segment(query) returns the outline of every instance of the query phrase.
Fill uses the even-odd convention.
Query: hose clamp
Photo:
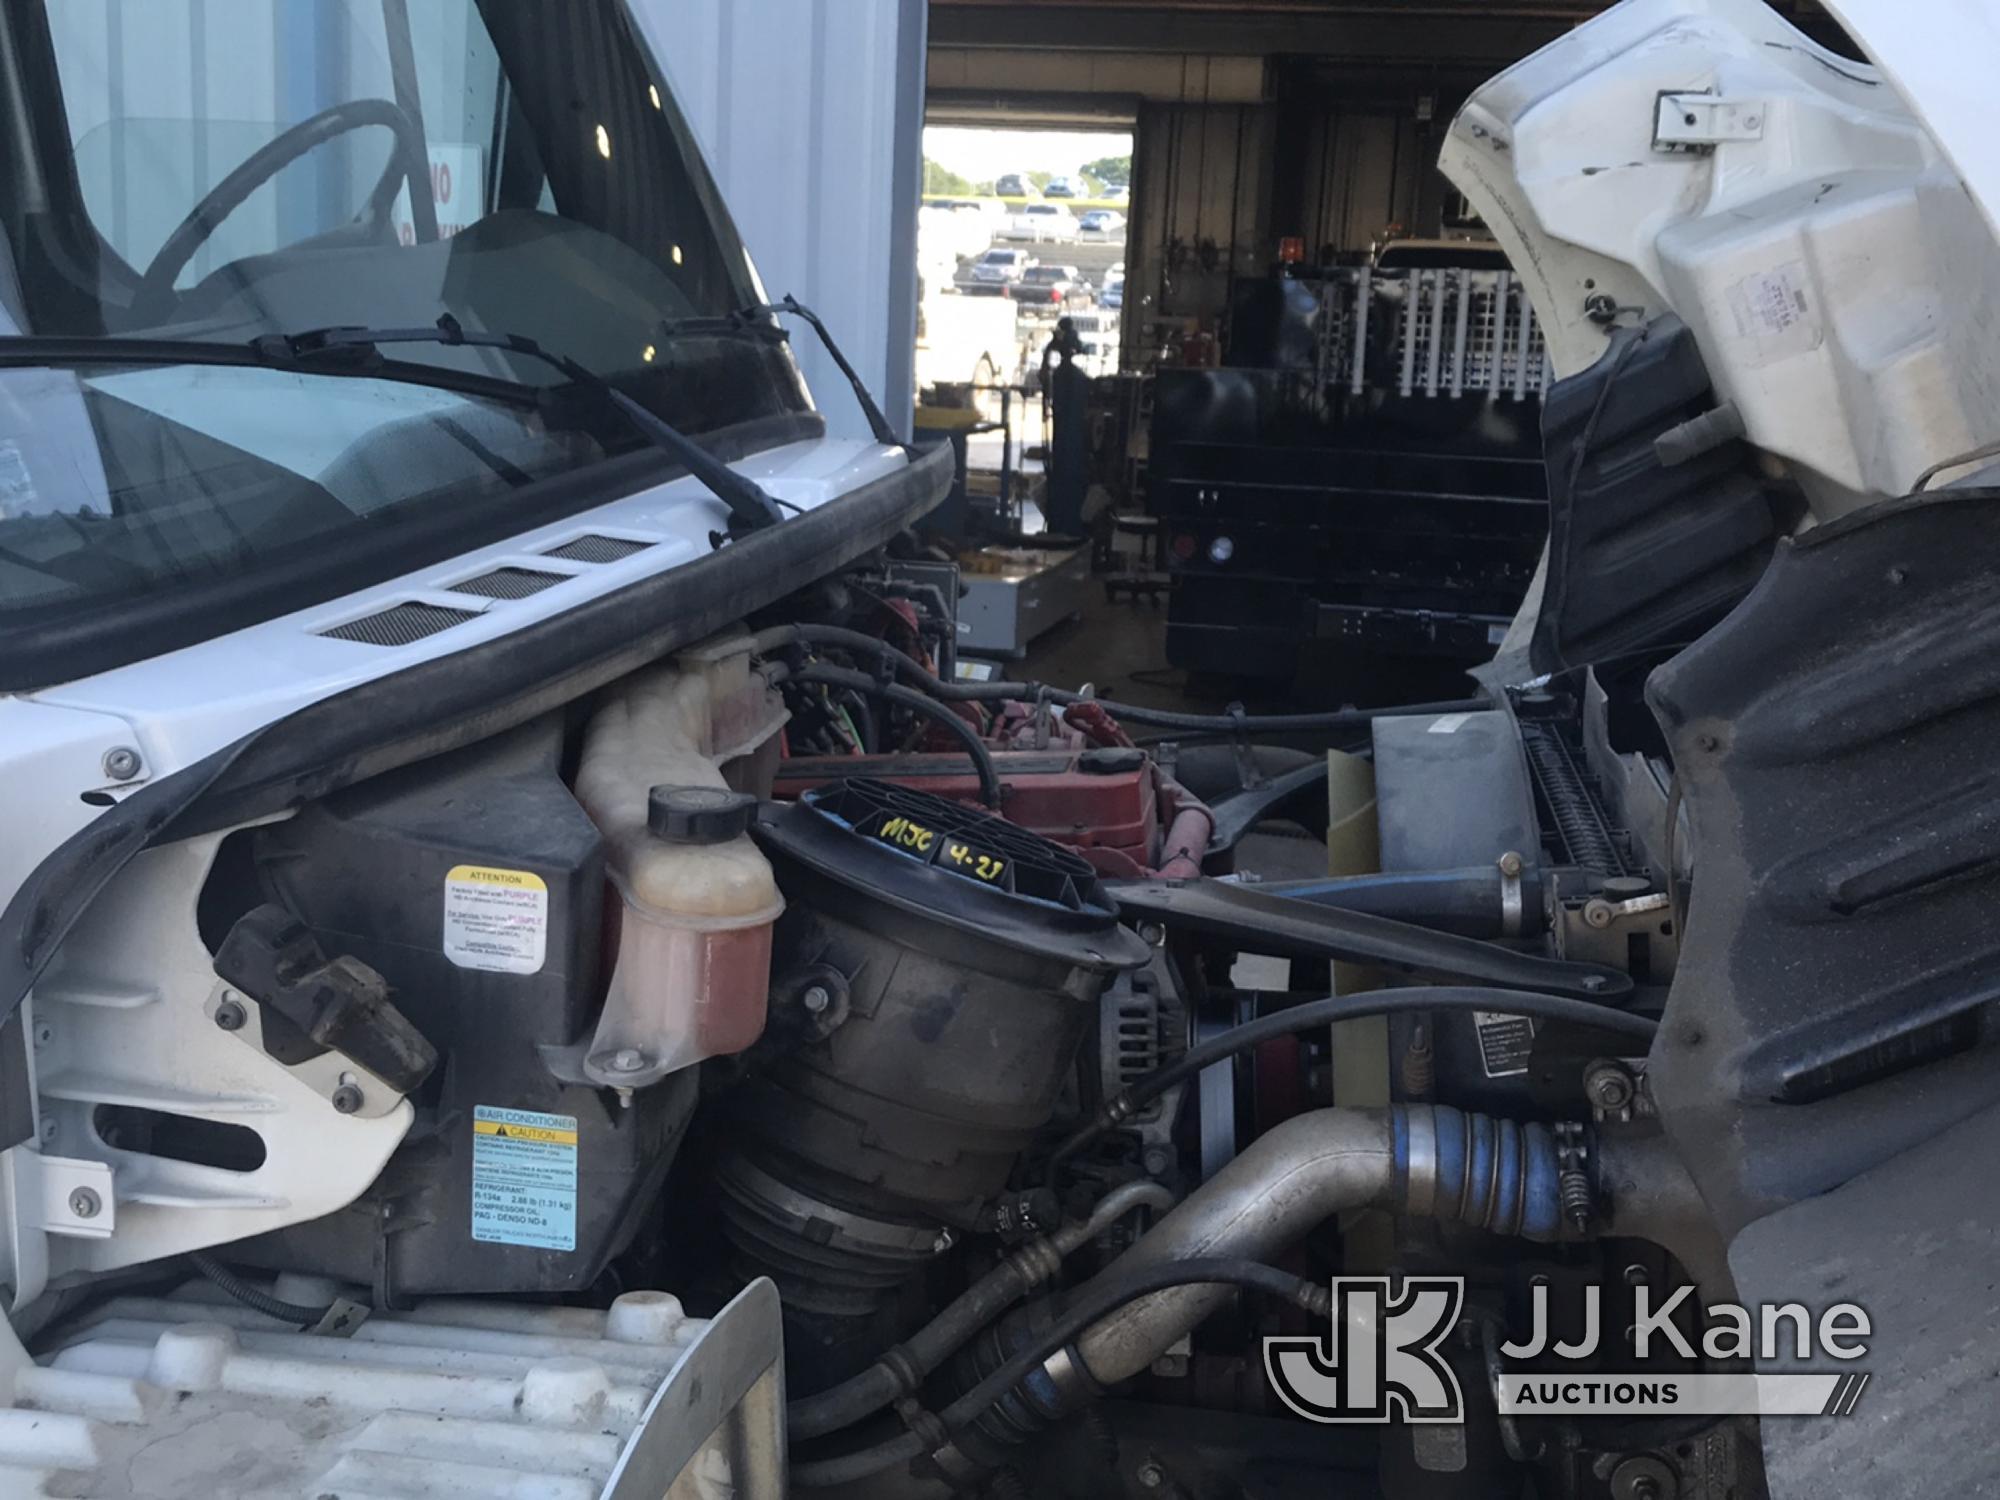
[[[1510,850],[1502,855],[1497,863],[1501,879],[1501,909],[1503,934],[1509,938],[1520,937],[1524,924],[1524,905],[1523,876],[1525,861],[1520,853]]]
[[[1405,1212],[1412,1216],[1427,1217],[1433,1213],[1437,1202],[1438,1176],[1438,1155],[1436,1113],[1431,1107],[1407,1107],[1404,1112],[1405,1170]]]

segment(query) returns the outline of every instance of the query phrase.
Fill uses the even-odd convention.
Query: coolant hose
[[[1056,1421],[1100,1395],[1104,1387],[1139,1373],[1229,1298],[1231,1284],[1283,1291],[1275,1282],[1234,1273],[1234,1267],[1266,1271],[1257,1258],[1281,1252],[1340,1211],[1369,1206],[1537,1240],[1554,1240],[1561,1232],[1560,1174],[1554,1135],[1546,1125],[1513,1123],[1442,1106],[1401,1105],[1382,1110],[1332,1108],[1294,1117],[1268,1132],[1187,1198],[1126,1253],[1069,1297],[1049,1327],[917,1431],[837,1459],[797,1466],[793,1476],[804,1487],[848,1482],[931,1450],[942,1454],[960,1432],[1004,1401],[1010,1409],[1004,1428],[1017,1434],[1029,1420]],[[1324,1307],[1323,1287],[1292,1293],[1301,1306]]]
[[[1539,934],[1548,924],[1541,875],[1531,867],[1519,877],[1515,931],[1508,931],[1507,881],[1495,864],[1461,869],[1373,873],[1263,883],[1259,889],[1266,894],[1388,918],[1451,933],[1488,940]]]
[[[891,643],[865,633],[831,625],[798,623],[765,629],[751,636],[751,648],[760,655],[796,645],[834,646],[876,656],[927,695],[950,701],[1041,700],[1061,706],[1086,701],[1095,702],[1117,719],[1186,731],[1231,734],[1324,731],[1361,727],[1379,717],[1483,711],[1494,706],[1484,698],[1288,715],[1190,714],[1107,700],[1031,682],[952,683],[943,681]]]
[[[1239,1258],[1219,1258],[1141,1267],[1120,1275],[1115,1266],[1102,1275],[1032,1344],[1014,1354],[936,1417],[921,1417],[922,1427],[946,1440],[980,1418],[990,1408],[1011,1395],[1018,1382],[1033,1375],[1039,1363],[1060,1352],[1081,1330],[1130,1302],[1163,1289],[1196,1282],[1248,1289],[1283,1299],[1312,1316],[1327,1317],[1331,1300],[1329,1288],[1275,1268]],[[850,1483],[920,1456],[933,1442],[915,1430],[850,1454],[792,1465],[790,1478],[798,1488],[815,1489]]]
[[[930,1322],[867,1369],[825,1391],[788,1403],[786,1419],[788,1437],[794,1443],[847,1426],[910,1392],[987,1323],[1056,1273],[1065,1257],[1092,1240],[1140,1206],[1164,1211],[1174,1204],[1173,1194],[1160,1183],[1142,1181],[1125,1184],[1105,1196],[1086,1218],[1022,1246],[965,1291]]]

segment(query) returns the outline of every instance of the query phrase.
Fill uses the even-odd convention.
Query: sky
[[[1086,132],[926,126],[923,137],[923,155],[974,182],[990,180],[1006,172],[1045,171],[1056,174],[1073,174],[1086,163],[1105,156],[1127,155],[1131,150],[1131,135],[1123,132]]]

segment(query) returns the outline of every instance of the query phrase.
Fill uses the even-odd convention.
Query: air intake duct
[[[819,1374],[839,1374],[837,1346],[879,1341],[870,1329],[899,1288],[984,1212],[1006,1184],[1019,1154],[1049,1119],[1103,988],[1115,973],[1144,963],[1147,947],[1118,923],[1116,908],[1084,860],[1000,818],[921,792],[871,779],[845,779],[763,811],[754,835],[772,862],[788,905],[774,937],[773,1014],[805,1015],[811,1040],[782,1052],[734,1089],[728,1148],[716,1165],[727,1232],[746,1271],[772,1275],[791,1314],[817,1323],[802,1345],[825,1353]]]

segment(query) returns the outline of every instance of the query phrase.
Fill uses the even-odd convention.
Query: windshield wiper
[[[447,313],[433,327],[383,328],[336,326],[289,334],[264,335],[251,342],[269,353],[272,362],[309,368],[344,357],[367,359],[386,345],[423,343],[453,347],[495,348],[545,363],[617,409],[635,430],[681,464],[729,507],[733,530],[754,531],[783,521],[780,503],[753,480],[741,474],[601,376],[568,356],[547,350],[525,335],[465,330],[456,317]]]
[[[781,504],[753,480],[741,474],[596,373],[522,335],[467,330],[448,313],[430,327],[388,328],[333,326],[296,333],[260,335],[242,344],[176,339],[0,336],[0,367],[34,364],[197,364],[267,368],[395,380],[531,407],[541,406],[549,390],[517,381],[386,358],[380,351],[385,345],[410,344],[496,348],[547,364],[618,411],[640,435],[681,464],[729,507],[733,531],[755,531],[782,521]]]
[[[783,329],[760,320],[767,315],[787,314],[801,318],[814,330],[826,351],[851,387],[875,440],[888,447],[905,447],[863,381],[835,341],[820,317],[788,293],[780,303],[748,304],[720,317],[690,318],[659,323],[658,334],[666,339],[699,336],[752,336],[772,342],[784,342],[787,336]]]

